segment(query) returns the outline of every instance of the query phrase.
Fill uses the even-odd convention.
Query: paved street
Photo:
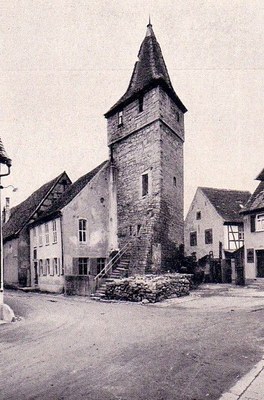
[[[1,350],[0,365],[0,398],[19,400],[41,399],[50,400],[74,399],[109,400],[171,400],[194,400],[217,399],[232,386],[262,358],[264,309],[264,293],[256,290],[244,288],[233,288],[222,285],[207,285],[201,290],[193,292],[191,296],[180,299],[171,299],[155,305],[148,305],[121,303],[98,303],[86,298],[28,293],[17,291],[6,291],[5,300],[20,318],[14,323],[0,325]]]

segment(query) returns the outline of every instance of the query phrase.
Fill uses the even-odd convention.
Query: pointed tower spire
[[[131,101],[141,93],[146,91],[155,86],[162,85],[163,87],[178,105],[182,112],[186,112],[187,110],[173,89],[160,46],[157,40],[152,27],[151,21],[149,15],[149,22],[147,26],[147,30],[146,35],[140,47],[138,55],[138,60],[135,64],[131,79],[127,91],[121,98],[105,115],[107,117],[114,113],[118,107],[120,108]]]

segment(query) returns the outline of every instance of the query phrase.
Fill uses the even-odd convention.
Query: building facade
[[[71,294],[90,294],[93,284],[93,279],[105,265],[112,250],[109,246],[108,234],[109,230],[109,179],[110,169],[107,161],[80,178],[69,187],[58,200],[37,219],[29,226],[31,249],[30,259],[31,269],[31,286],[37,286],[41,291],[62,292],[69,286]]]
[[[246,283],[249,283],[253,281],[258,280],[264,283],[264,218],[264,171],[263,169],[256,179],[260,181],[259,184],[246,205],[245,209],[241,211],[244,218],[245,236],[245,275]]]
[[[8,220],[3,225],[3,240],[4,244],[3,248],[4,264],[4,280],[5,284],[13,284],[23,286],[30,286],[31,280],[30,255],[30,239],[28,227],[28,224],[35,220],[51,206],[61,195],[71,183],[71,182],[67,174],[64,172],[51,181],[45,184],[33,193],[24,201],[10,210],[10,215]]]
[[[192,255],[196,257],[197,261],[201,260],[208,256],[212,259],[218,260],[221,267],[221,275],[223,281],[231,280],[231,258],[237,258],[236,251],[242,248],[244,244],[244,234],[243,219],[240,214],[240,212],[250,197],[250,193],[246,191],[240,191],[199,187],[197,190],[185,220],[185,251],[188,256]]]

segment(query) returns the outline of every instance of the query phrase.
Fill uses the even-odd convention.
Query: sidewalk
[[[264,400],[264,357],[259,363],[255,365],[251,371],[243,377],[227,392],[222,395],[219,400]]]

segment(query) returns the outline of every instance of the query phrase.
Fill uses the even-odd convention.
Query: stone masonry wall
[[[108,118],[108,141],[110,148],[111,158],[116,168],[117,178],[117,232],[119,249],[130,241],[132,247],[131,274],[152,272],[153,265],[159,269],[161,264],[166,270],[169,259],[173,264],[176,247],[183,243],[183,149],[184,127],[183,114],[161,87],[157,87],[144,94],[143,111],[139,112],[139,103],[137,98],[123,109],[123,126],[118,127],[118,113]],[[142,173],[148,173],[149,179],[149,194],[142,198]]]
[[[160,153],[160,138],[159,123],[157,122],[130,136],[126,140],[113,145],[114,162],[117,169],[117,210],[118,228],[117,232],[119,245],[121,249],[126,243],[130,242],[132,246],[131,253],[132,259],[136,264],[133,269],[133,273],[145,273],[151,261],[151,244],[153,241],[153,229],[159,217],[160,203],[160,188],[161,176]],[[147,171],[149,175],[149,192],[147,196],[142,197],[141,186],[142,174]],[[132,256],[136,256],[134,260]]]
[[[184,141],[184,115],[167,93],[161,88],[160,89],[160,100],[159,104],[160,110],[160,116],[163,121],[167,124],[168,124],[171,129]],[[178,122],[177,114],[179,114],[179,120]]]
[[[112,143],[119,139],[128,135],[132,132],[159,118],[160,113],[159,106],[160,105],[159,98],[159,88],[157,87],[148,92],[144,95],[143,106],[143,111],[139,113],[139,104],[138,99],[132,102],[123,108],[123,125],[120,127],[118,127],[118,112],[108,118],[107,124],[108,140],[108,144]]]
[[[184,186],[183,177],[183,142],[169,129],[165,125],[161,123],[161,154],[162,184],[161,207],[160,223],[162,250],[162,267],[166,270],[171,268],[174,264],[173,259],[176,255],[177,248],[184,243],[184,227],[183,204],[183,190]]]

